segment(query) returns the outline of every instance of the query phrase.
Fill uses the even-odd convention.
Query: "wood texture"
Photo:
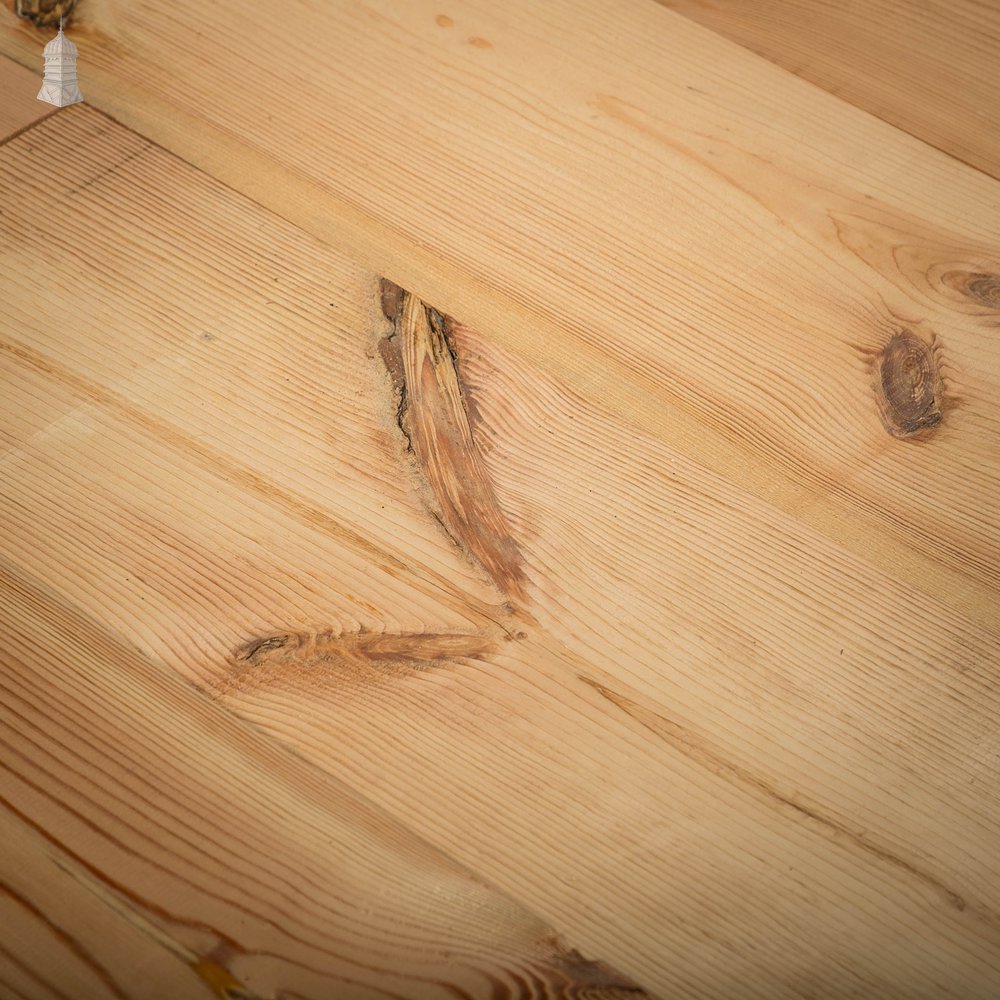
[[[383,280],[381,287],[382,310],[393,323],[392,331],[380,342],[380,350],[391,375],[398,398],[397,421],[432,496],[433,511],[453,540],[481,565],[501,593],[511,600],[524,601],[524,578],[519,551],[501,512],[475,433],[467,401],[467,391],[461,383],[454,343],[458,333],[454,321],[426,305],[418,297]]]
[[[1000,177],[1000,153],[997,141],[1000,123],[1000,6],[990,0],[876,0],[848,0],[834,4],[811,0],[660,0],[657,1],[940,149],[996,177]]]
[[[432,851],[326,776],[322,776],[180,682],[4,566],[0,586],[7,625],[0,660],[3,671],[3,875],[0,896],[5,932],[0,948],[0,986],[5,996],[142,998],[216,995],[226,1000],[297,996],[436,998],[462,996],[603,997],[642,996],[630,981],[562,946],[541,922]]]
[[[3,97],[0,101],[0,143],[50,113],[52,109],[36,99],[40,83],[39,77],[6,57],[0,57],[0,93]]]
[[[262,5],[252,25],[229,10],[81,3],[74,28],[88,97],[135,128],[88,107],[70,108],[0,147],[0,186],[17,194],[0,216],[2,416],[0,543],[11,638],[0,676],[25,707],[8,716],[4,816],[25,866],[9,902],[20,936],[0,967],[14,995],[67,995],[69,978],[88,955],[129,995],[131,962],[146,951],[155,987],[278,996],[450,996],[993,997],[1000,983],[998,505],[998,184],[650,3],[530,8],[331,5],[311,13],[308,36],[278,6]],[[44,846],[64,827],[63,846],[142,887],[168,919],[96,885],[92,871]],[[8,17],[0,47],[25,60],[42,37]],[[92,914],[136,945],[113,964]],[[254,851],[220,855],[218,828],[241,829]],[[225,938],[172,918],[207,913]],[[228,104],[227,73],[249,104]]]
[[[996,366],[990,331],[995,312],[943,282],[999,275],[997,184],[654,5],[526,5],[523,10],[470,7],[462,23],[424,4],[324,8],[311,23],[311,38],[332,53],[329,69],[317,71],[300,51],[300,28],[279,5],[264,5],[242,30],[224,5],[129,6],[128,15],[106,0],[79,9],[76,39],[88,69],[88,99],[328,242],[349,248],[358,260],[471,327],[487,330],[513,354],[747,489],[982,623],[993,620],[1000,513],[994,458]],[[956,397],[969,403],[936,437],[961,433],[962,447],[887,448],[866,358],[913,325],[925,343],[940,340]],[[34,57],[37,30],[9,19],[4,48]],[[279,84],[247,68],[275,64]],[[594,88],[596,66],[607,86]]]

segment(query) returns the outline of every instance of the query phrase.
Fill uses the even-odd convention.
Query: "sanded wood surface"
[[[35,99],[41,82],[34,73],[5,57],[0,57],[0,142],[49,114],[53,112],[53,108]]]
[[[81,10],[76,38],[89,67],[88,98],[225,181],[499,342],[596,404],[708,466],[980,622],[993,618],[1000,518],[992,445],[998,423],[991,329],[996,303],[998,184],[653,4],[495,8],[471,6],[461,20],[423,4],[323,8],[310,23],[310,40],[330,53],[325,71],[310,63],[299,26],[280,5],[263,5],[251,21],[222,6],[130,4],[128,18],[114,5],[96,0]],[[900,329],[941,345],[938,364],[950,366],[954,400],[968,400],[936,437],[966,429],[961,447],[890,448],[871,394],[871,361]],[[36,30],[19,21],[0,37],[10,53],[37,50]],[[272,64],[279,82],[249,67]]]
[[[0,587],[7,624],[3,647],[3,876],[0,905],[5,931],[0,947],[0,988],[4,995],[138,998],[215,996],[245,1000],[272,996],[427,997],[514,995],[529,982],[529,996],[570,996],[591,989],[596,996],[642,995],[627,979],[566,949],[538,919],[490,889],[290,753],[281,750],[226,712],[6,566],[0,569]]]
[[[71,995],[74,975],[95,995],[755,997],[994,997],[1000,984],[1000,625],[997,621],[1000,184],[653,4],[524,6],[331,5],[311,14],[308,34],[274,4],[249,21],[221,10],[94,1],[79,7],[73,29],[90,106],[69,108],[0,146],[0,265],[2,605],[12,627],[0,674],[9,693],[1,787],[18,864],[2,869],[19,935],[0,962],[11,995]],[[0,11],[0,47],[20,60],[36,53],[45,36]],[[226,855],[218,832],[229,827],[245,838]]]
[[[667,6],[848,101],[995,177],[1000,177],[1000,152],[997,141],[1000,119],[1000,5],[990,0],[844,0],[835,4],[817,0],[657,0]]]

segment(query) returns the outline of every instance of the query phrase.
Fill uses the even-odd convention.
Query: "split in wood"
[[[453,344],[455,321],[422,302],[418,297],[383,278],[381,286],[382,310],[394,327],[380,343],[381,354],[393,380],[397,394],[397,421],[433,497],[433,512],[455,543],[482,566],[505,598],[517,604],[525,598],[525,579],[520,552],[496,497],[495,490],[474,433],[466,391],[460,379],[458,361]]]

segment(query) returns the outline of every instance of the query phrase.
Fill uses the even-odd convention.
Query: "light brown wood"
[[[405,998],[424,966],[392,930],[416,920],[435,976],[485,998],[497,990],[455,957],[454,939],[528,995],[628,995],[699,997],[993,997],[1000,982],[997,550],[998,184],[653,5],[585,5],[533,9],[324,6],[305,35],[275,6],[262,5],[252,26],[229,11],[83,4],[75,27],[87,96],[135,128],[88,107],[70,108],[0,147],[0,186],[18,194],[0,218],[2,421],[0,539],[15,646],[0,675],[29,690],[24,644],[39,635],[38,705],[30,719],[42,747],[67,726],[60,708],[91,673],[101,684],[69,718],[87,736],[52,762],[27,749],[24,764],[95,772],[104,700],[118,707],[148,783],[162,780],[162,763],[134,723],[154,701],[153,735],[212,731],[184,742],[176,788],[192,785],[195,816],[177,870],[215,856],[204,832],[221,814],[273,845],[287,820],[246,809],[258,794],[294,802],[287,843],[238,869],[246,893],[259,867],[302,887],[307,862],[354,894],[315,930],[345,940],[344,961],[368,954],[372,988],[399,974]],[[276,933],[289,917],[265,898],[271,925],[230,930],[240,948],[209,959],[261,995],[328,996],[341,966],[320,968]],[[26,982],[56,947],[80,956],[40,919],[63,884],[25,833],[21,947],[0,968],[28,996],[55,992]],[[372,941],[343,938],[384,883],[302,832],[300,816],[352,843],[365,815],[381,816],[368,861],[405,888],[375,911]],[[163,971],[166,995],[209,948],[167,953],[142,914],[126,907],[114,918]],[[24,59],[42,39],[8,18],[0,46]],[[117,830],[124,850],[160,856],[173,841]],[[42,838],[60,819],[30,798],[18,806]],[[74,941],[94,903],[66,881]],[[81,789],[106,812],[142,808],[125,778],[115,803]],[[167,909],[199,899],[156,878],[150,889]],[[228,765],[217,801],[198,770],[220,756]],[[416,901],[440,880],[447,905],[424,918]],[[234,101],[224,80],[242,87],[253,112]]]
[[[36,100],[40,84],[40,78],[25,68],[7,58],[0,56],[0,143],[54,111],[52,107]]]
[[[92,112],[78,109],[5,147],[4,178],[24,195],[7,225],[10,273],[26,311],[4,341],[15,436],[5,462],[4,551],[106,628],[114,630],[341,778],[532,908],[584,952],[618,966],[657,992],[720,993],[769,969],[759,995],[790,994],[822,980],[832,995],[874,975],[884,995],[918,995],[935,974],[981,993],[994,978],[995,841],[983,804],[993,795],[987,733],[995,730],[995,639],[892,580],[683,457],[572,398],[467,327],[451,331],[489,475],[519,543],[531,612],[512,610],[427,513],[396,419],[396,400],[374,345],[389,324],[378,315],[377,279]],[[26,290],[45,247],[83,259],[61,269],[44,306]],[[753,920],[759,897],[734,895],[732,864],[757,857],[771,920]],[[789,963],[785,935],[826,942]],[[380,653],[350,638],[362,628],[386,635]],[[889,948],[904,922],[912,943]],[[733,960],[732,948],[752,950],[754,963]],[[51,164],[43,183],[33,178],[37,162]],[[141,232],[145,256],[128,252]]]
[[[546,371],[586,398],[711,468],[983,624],[993,620],[1000,513],[994,457],[996,365],[991,333],[999,262],[997,184],[654,5],[527,5],[524,11],[472,7],[460,22],[428,5],[323,9],[310,20],[310,39],[331,53],[327,70],[314,68],[295,23],[280,5],[262,5],[253,19],[187,2],[130,17],[105,0],[81,9],[77,38],[88,69],[88,99],[326,241],[348,247],[358,260]],[[901,328],[940,342],[955,398],[968,401],[936,437],[964,430],[962,447],[889,448],[872,395],[869,362]],[[0,37],[7,52],[34,59],[36,30],[17,21]],[[278,84],[248,66],[280,66]],[[596,66],[608,86],[594,87]]]
[[[500,994],[526,987],[531,996],[569,996],[589,988],[598,996],[641,995],[627,979],[564,948],[542,921],[480,883],[345,790],[250,728],[5,566],[0,569],[0,592],[7,622],[0,659],[3,673],[3,773],[0,818],[4,847],[0,902],[5,931],[0,947],[0,986],[5,996],[146,998],[213,995],[229,1000],[294,995],[427,998]]]
[[[657,1],[772,61],[837,96],[993,176],[1000,177],[1000,6],[988,0],[847,0],[837,3],[809,0],[661,0]]]

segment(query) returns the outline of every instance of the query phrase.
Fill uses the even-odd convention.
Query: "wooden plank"
[[[994,739],[998,714],[996,635],[926,594],[920,582],[891,574],[615,414],[475,329],[419,309],[413,296],[390,295],[381,314],[377,273],[307,236],[87,108],[70,110],[0,152],[3,181],[22,196],[2,221],[5,274],[12,290],[2,316],[6,398],[0,543],[19,574],[32,574],[106,633],[117,634],[380,805],[570,940],[660,995],[765,997],[992,995],[1000,975]],[[468,539],[479,522],[516,543],[516,587]],[[474,469],[478,500],[501,518],[479,518],[461,501],[447,508],[451,475]],[[408,389],[403,410],[378,348],[389,339],[384,356]],[[32,279],[48,261],[52,294],[39,297]]]
[[[989,174],[1000,176],[1000,6],[979,0],[849,0],[835,4],[803,0],[657,0],[664,5],[746,47],[845,100]]]
[[[439,548],[439,527],[428,520],[418,495],[400,479],[397,456],[380,446],[392,425],[380,372],[356,376],[359,322],[371,326],[375,280],[242,200],[222,203],[210,222],[199,221],[199,197],[217,198],[217,188],[162,156],[148,142],[89,112],[66,112],[64,123],[10,149],[8,180],[19,195],[6,218],[4,256],[14,312],[8,313],[10,383],[7,466],[18,461],[18,449],[94,420],[92,442],[99,446],[110,418],[144,439],[127,446],[143,453],[180,447],[193,465],[181,510],[170,487],[150,500],[177,531],[192,531],[190,551],[176,550],[176,559],[201,566],[207,577],[231,575],[235,568],[262,570],[286,596],[283,606],[269,612],[306,624],[333,613],[360,626],[398,618],[399,628],[415,628],[453,612],[459,621],[491,610],[496,600],[463,555]],[[113,528],[85,520],[101,511],[77,510],[79,545],[94,531],[113,531],[107,542],[133,556],[137,523],[153,509],[135,509]],[[316,576],[332,558],[357,572],[359,587],[334,608]],[[82,579],[78,584],[123,612],[145,573],[136,578]],[[176,579],[169,587],[179,618],[188,624],[199,598]],[[235,586],[221,616],[241,615],[255,600]],[[46,269],[47,296],[37,296],[41,241],[48,245],[42,256],[68,263]],[[385,425],[357,426],[374,398],[385,413]],[[151,564],[158,563],[162,539],[149,538],[145,550]],[[114,623],[132,634],[148,633],[140,618]],[[80,315],[60,332],[51,320],[68,310]],[[58,461],[49,474],[73,479],[73,466]],[[30,381],[32,368],[57,385],[43,390]],[[126,192],[131,183],[150,191],[137,205]],[[136,400],[164,408],[156,417],[147,416]],[[205,564],[207,549],[219,549],[219,563]],[[43,358],[73,371],[58,377]],[[286,554],[298,566],[292,579],[283,565]],[[233,251],[233,240],[250,244],[252,253]],[[197,492],[202,470],[210,470],[209,484]],[[330,463],[335,452],[344,463],[333,475]],[[130,211],[111,208],[123,193]],[[66,408],[75,415],[66,426],[58,415]],[[403,574],[421,564],[420,578]],[[77,212],[56,199],[71,197]],[[377,515],[388,506],[392,522]],[[140,473],[129,488],[142,489]]]
[[[996,453],[998,358],[993,329],[1000,262],[997,183],[655,6],[628,3],[439,11],[428,3],[325,7],[312,19],[308,42],[283,5],[264,5],[250,21],[224,5],[151,6],[123,22],[103,0],[82,5],[76,34],[90,72],[89,94],[97,104],[328,242],[350,247],[356,259],[470,325],[602,409],[661,440],[987,628],[994,627],[1000,530]],[[940,423],[909,442],[894,440],[876,391],[893,337],[904,334],[924,364],[940,370],[945,405]],[[37,58],[34,28],[6,17],[1,45],[20,59]],[[311,57],[312,44],[331,54],[320,67]],[[595,66],[608,84],[595,89]]]
[[[39,77],[10,59],[0,55],[0,92],[3,96],[0,106],[0,143],[34,123],[57,110],[35,99],[41,82]]]
[[[0,569],[5,625],[0,661],[3,762],[0,784],[0,826],[4,844],[0,898],[4,935],[0,947],[0,982],[8,996],[143,998],[195,996],[241,997],[306,996],[433,998],[495,996],[519,989],[524,996],[545,997],[592,989],[597,996],[644,996],[629,980],[563,946],[542,922],[475,879],[349,792],[335,779],[311,769],[81,615],[4,564]]]

